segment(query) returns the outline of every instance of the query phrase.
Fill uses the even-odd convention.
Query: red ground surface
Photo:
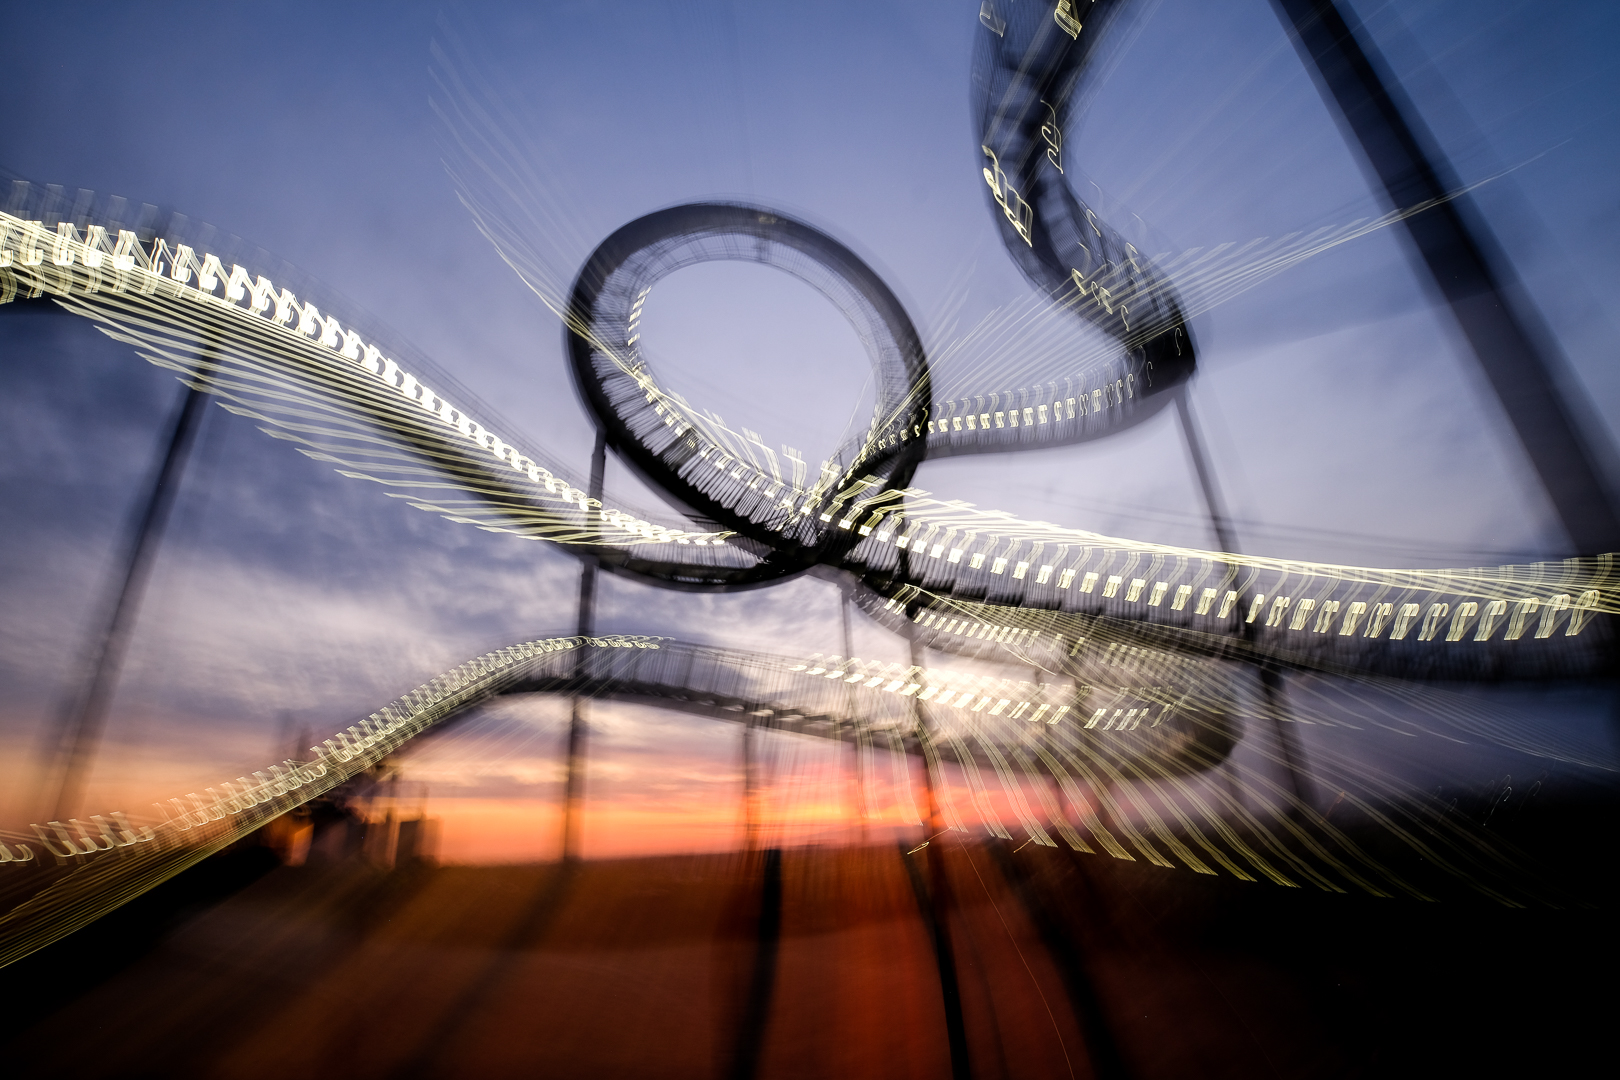
[[[714,1077],[952,1077],[950,1023],[930,916],[942,917],[959,989],[964,1074],[975,1077],[1455,1075],[1515,1058],[1566,1063],[1601,1045],[1613,994],[1579,975],[1613,959],[1615,935],[1604,912],[1543,912],[1333,896],[1204,876],[1029,845],[1017,851],[949,835],[911,856],[892,846],[787,849],[780,856],[780,928],[766,997],[752,999],[769,930],[763,853],[516,866],[380,869],[362,864],[262,868],[204,898],[196,889],[161,921],[138,909],[6,969],[9,1075],[124,1077]],[[759,1021],[753,1072],[747,1051],[750,1017]],[[146,943],[130,936],[157,924],[162,932]]]

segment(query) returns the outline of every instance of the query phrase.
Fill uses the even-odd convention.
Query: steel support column
[[[77,814],[146,587],[204,413],[208,394],[196,385],[184,387],[161,458],[156,464],[151,480],[130,521],[102,623],[97,626],[87,646],[81,671],[84,682],[73,688],[58,718],[45,781],[52,819],[61,820]]]
[[[1387,67],[1369,41],[1359,40],[1333,0],[1271,0],[1286,30],[1348,137],[1352,136],[1394,209],[1416,212],[1404,219],[1405,227],[1508,417],[1578,554],[1590,555],[1620,551],[1620,515],[1600,464],[1601,432],[1583,429],[1560,389],[1565,365],[1489,231],[1479,220],[1433,138],[1396,84],[1384,82],[1379,70]]]
[[[563,804],[562,840],[562,859],[567,862],[578,860],[580,852],[580,816],[583,793],[587,726],[584,697],[577,695],[572,699],[570,722],[566,746],[566,777]],[[582,558],[578,611],[577,634],[581,639],[594,636],[594,614],[598,568],[597,558],[587,555]],[[600,504],[604,481],[606,442],[605,433],[599,429],[592,452],[589,498]],[[576,669],[589,661],[590,649],[582,645],[576,652]]]

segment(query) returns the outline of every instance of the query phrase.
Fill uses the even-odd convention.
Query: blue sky
[[[670,3],[1,5],[14,98],[0,131],[0,166],[21,177],[163,204],[268,248],[343,293],[431,356],[553,456],[584,468],[592,433],[563,370],[560,326],[475,230],[442,164],[446,134],[431,110],[430,44],[437,39],[498,93],[512,138],[536,164],[551,199],[550,257],[562,279],[615,227],[661,205],[731,195],[787,209],[827,229],[877,266],[934,346],[1029,295],[994,234],[967,109],[974,3]],[[330,729],[475,651],[570,625],[574,563],[540,545],[454,526],[388,500],[214,410],[150,594],[110,731],[103,774],[143,755],[169,762],[174,783],[206,783],[262,758],[287,725]],[[1563,538],[1493,399],[1393,229],[1333,250],[1200,316],[1192,327],[1202,353],[1193,396],[1245,549],[1258,553],[1380,565],[1468,565],[1565,554]],[[1612,361],[1620,308],[1620,10],[1606,4],[1440,1],[1354,5],[1466,184],[1497,176],[1473,196],[1567,356],[1574,388],[1611,434],[1620,426],[1620,367]],[[1383,210],[1265,0],[1142,2],[1133,34],[1068,143],[1069,160],[1170,252],[1342,224]],[[4,490],[14,518],[0,547],[0,731],[17,759],[60,692],[115,538],[176,390],[173,380],[81,325],[0,314]],[[859,403],[866,362],[857,340],[818,296],[767,269],[724,265],[685,270],[660,289],[645,325],[660,371],[695,403],[808,452],[832,447]],[[1214,544],[1171,416],[1088,447],[925,465],[919,487],[1021,515],[1157,541]],[[698,597],[609,582],[599,626],[786,651],[840,650],[836,595],[824,582],[800,581],[746,596]],[[858,652],[899,660],[901,644],[858,624]],[[508,737],[501,754],[545,758],[549,744]],[[611,465],[608,490],[657,503]],[[945,364],[936,379],[967,389],[973,372]],[[537,705],[532,731],[552,732],[557,717]]]

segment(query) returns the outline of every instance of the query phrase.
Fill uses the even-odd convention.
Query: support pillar
[[[77,815],[143,597],[205,410],[208,393],[195,384],[185,386],[169,426],[169,435],[149,484],[129,522],[103,621],[93,632],[86,649],[81,670],[82,682],[75,686],[59,714],[43,782],[52,820],[65,820]]]
[[[1620,510],[1599,462],[1614,457],[1599,429],[1576,419],[1576,403],[1566,400],[1560,387],[1569,377],[1562,357],[1485,224],[1481,221],[1435,141],[1397,84],[1382,77],[1383,61],[1371,44],[1358,39],[1333,0],[1272,0],[1279,17],[1322,94],[1396,210],[1413,211],[1402,223],[1497,397],[1578,554],[1594,555],[1620,551]]]
[[[585,696],[577,694],[572,698],[570,721],[566,745],[566,776],[563,803],[562,842],[561,857],[564,862],[578,861],[581,847],[580,820],[583,799],[587,725]],[[582,640],[594,636],[594,613],[599,563],[593,555],[582,556],[578,611],[577,634]],[[604,482],[606,444],[604,432],[598,430],[592,454],[589,498],[600,503]],[[582,676],[590,655],[589,648],[582,643],[575,653],[576,682]]]

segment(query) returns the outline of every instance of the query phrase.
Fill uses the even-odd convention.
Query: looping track
[[[857,538],[830,525],[818,504],[863,475],[863,499],[880,498],[908,485],[925,448],[917,433],[925,421],[930,384],[921,341],[902,305],[881,278],[845,246],[813,227],[762,208],[707,203],[683,205],[647,215],[617,230],[596,249],[580,271],[569,301],[566,338],[575,382],[609,445],[648,482],[685,506],[694,517],[716,523],[753,542],[763,559],[756,567],[712,574],[710,580],[720,588],[751,584],[842,558]],[[780,268],[809,283],[839,307],[871,352],[878,390],[876,415],[851,461],[823,464],[822,475],[804,489],[781,475],[776,463],[736,457],[693,425],[682,407],[651,380],[637,344],[642,304],[657,281],[682,267],[718,259],[745,259]]]
[[[46,828],[4,839],[44,847],[59,863],[6,896],[14,905],[0,920],[0,963],[43,945],[499,693],[583,694],[639,700],[796,733],[873,741],[965,778],[968,796],[941,809],[952,823],[1008,836],[1004,816],[1035,840],[1084,850],[1321,888],[1407,889],[1261,768],[1232,759],[1245,714],[1277,720],[1275,713],[1241,704],[1237,673],[1256,663],[1270,670],[1439,679],[1547,678],[1608,673],[1613,654],[1604,616],[1619,611],[1611,556],[1529,566],[1433,571],[1334,566],[1136,542],[972,508],[909,487],[925,458],[1072,444],[1108,435],[1153,414],[1191,377],[1195,362],[1180,303],[1166,276],[1076,196],[1063,170],[1062,129],[1114,3],[1101,3],[1091,26],[1070,30],[1043,5],[1019,5],[981,30],[974,98],[991,206],[1009,254],[1054,306],[1099,330],[1120,350],[1108,363],[1018,392],[988,391],[937,404],[920,336],[890,288],[846,246],[816,228],[762,207],[707,202],[658,211],[616,230],[587,261],[560,306],[575,383],[618,456],[693,515],[695,529],[607,505],[395,344],[332,313],[343,304],[276,288],[262,273],[209,252],[198,234],[172,222],[161,228],[22,192],[0,220],[0,300],[47,294],[309,456],[452,520],[550,542],[614,571],[676,589],[754,588],[809,569],[840,574],[866,612],[921,645],[1038,670],[1039,683],[937,678],[923,669],[828,658],[797,663],[689,646],[596,653],[603,639],[547,639],[480,657],[399,699],[264,782],[226,783],[161,824]],[[872,423],[811,476],[786,472],[762,445],[740,441],[659,385],[638,349],[638,317],[647,292],[676,268],[711,259],[746,259],[782,268],[821,291],[850,319],[872,354],[878,391]],[[1466,878],[1490,861],[1455,824],[1385,807],[1391,791],[1342,760],[1314,764],[1362,812],[1431,862]],[[1260,810],[1205,778],[1218,765],[1262,796]]]

